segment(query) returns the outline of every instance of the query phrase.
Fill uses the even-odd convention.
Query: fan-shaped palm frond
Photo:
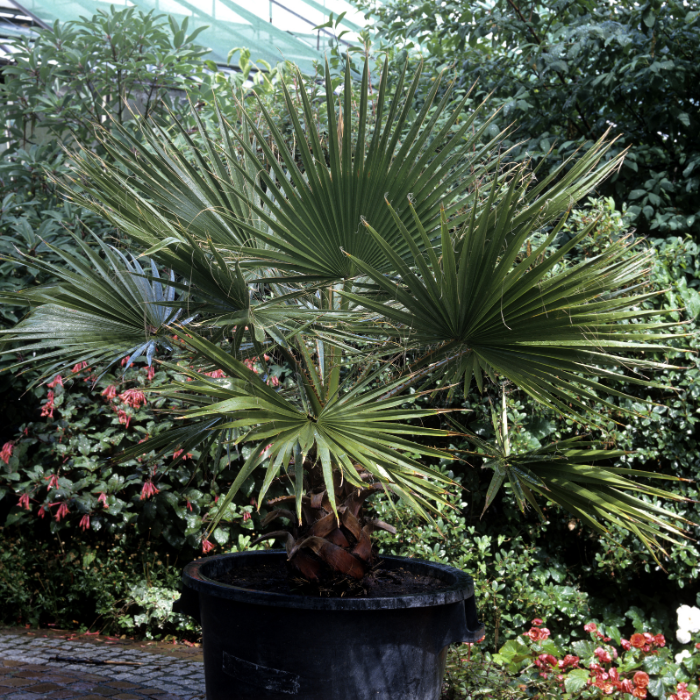
[[[16,347],[3,353],[31,354],[31,358],[20,362],[18,366],[29,364],[42,369],[47,374],[79,362],[112,364],[127,355],[131,356],[129,363],[144,353],[149,366],[157,348],[172,350],[168,325],[177,321],[184,312],[176,298],[174,274],[168,281],[162,281],[156,265],[150,264],[151,280],[146,279],[146,272],[137,259],[97,240],[104,259],[84,241],[75,240],[85,256],[76,257],[57,249],[53,251],[65,261],[66,266],[31,259],[30,263],[58,279],[57,283],[18,292],[12,299],[37,307],[12,330],[2,331],[4,344],[11,343]],[[190,317],[179,323],[189,323]]]
[[[399,255],[411,256],[383,202],[386,196],[403,213],[409,193],[415,198],[417,212],[428,231],[438,226],[441,205],[454,215],[472,196],[472,185],[477,179],[493,177],[500,161],[492,155],[504,134],[484,140],[491,118],[474,128],[475,120],[482,108],[465,113],[466,98],[450,109],[451,86],[435,104],[442,82],[437,78],[418,115],[412,118],[413,103],[421,73],[419,68],[404,94],[405,74],[400,75],[394,99],[390,101],[387,64],[382,74],[372,117],[369,100],[369,64],[364,69],[359,106],[355,109],[350,71],[346,73],[343,99],[338,111],[329,70],[325,85],[328,134],[321,133],[302,77],[298,75],[301,112],[286,85],[282,83],[288,114],[293,124],[295,150],[262,105],[260,109],[268,138],[259,128],[256,119],[241,108],[243,126],[234,128],[218,110],[218,131],[212,136],[198,119],[200,147],[179,124],[176,140],[156,125],[143,129],[144,144],[122,129],[117,137],[104,133],[104,147],[127,171],[105,167],[94,154],[83,152],[78,163],[79,183],[99,201],[82,198],[81,203],[104,214],[121,229],[155,253],[184,239],[183,233],[248,256],[258,256],[277,267],[317,278],[334,279],[352,277],[354,266],[343,250],[381,267],[386,256],[360,223],[367,216]],[[408,226],[421,246],[414,225]]]
[[[481,391],[484,374],[505,376],[536,400],[562,413],[583,415],[600,394],[624,395],[608,384],[614,379],[645,385],[639,371],[665,366],[639,355],[664,349],[659,341],[673,336],[658,318],[664,311],[641,309],[642,303],[654,294],[641,291],[652,254],[646,251],[630,255],[627,239],[614,241],[599,255],[569,266],[566,255],[589,233],[594,223],[560,248],[551,247],[565,220],[554,226],[533,251],[525,243],[539,233],[541,221],[536,212],[521,205],[527,186],[514,177],[510,184],[492,188],[486,207],[473,207],[469,221],[453,232],[443,217],[440,244],[433,247],[415,209],[410,209],[426,249],[421,253],[393,207],[388,206],[415,256],[415,267],[409,267],[383,240],[368,221],[367,228],[395,265],[396,275],[385,274],[356,258],[355,264],[393,303],[371,294],[340,293],[393,324],[385,333],[399,333],[397,340],[424,350],[423,364],[440,363],[440,373],[452,381],[464,380],[465,398],[473,376]],[[634,369],[636,374],[620,374],[619,369]]]

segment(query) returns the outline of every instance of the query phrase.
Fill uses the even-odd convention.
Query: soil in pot
[[[320,581],[310,582],[303,578],[281,558],[273,561],[253,561],[242,566],[233,568],[214,578],[218,582],[246,589],[267,592],[296,595],[311,595],[332,598],[342,597],[349,598],[381,598],[437,592],[446,589],[450,585],[437,578],[411,572],[406,567],[392,568],[385,567],[383,561],[378,559],[362,580],[358,580],[342,575],[332,576]]]

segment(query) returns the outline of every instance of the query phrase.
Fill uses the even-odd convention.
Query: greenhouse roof
[[[117,7],[134,6],[142,10],[172,15],[178,22],[188,16],[190,30],[203,26],[209,27],[197,37],[197,43],[210,47],[210,58],[224,65],[231,50],[238,47],[250,49],[252,60],[263,59],[273,66],[280,61],[289,60],[299,65],[302,70],[311,72],[314,61],[322,58],[334,35],[332,29],[312,30],[316,26],[326,23],[332,11],[335,17],[347,12],[337,31],[348,30],[342,39],[352,42],[365,23],[363,16],[346,0],[131,0],[117,0],[113,2],[97,0],[3,0],[0,5],[14,5],[21,12],[43,25],[50,26],[56,21],[66,22],[93,15],[99,10],[108,10],[111,4]],[[0,23],[0,32],[6,36],[28,33],[27,27],[17,23]]]

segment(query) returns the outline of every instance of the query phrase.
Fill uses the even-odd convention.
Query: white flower
[[[700,608],[683,605],[677,609],[677,625],[679,630],[685,630],[694,633],[700,632]]]
[[[675,655],[675,663],[680,664],[684,658],[691,658],[691,654],[688,650],[684,650],[679,653]]]
[[[676,637],[678,642],[682,644],[687,644],[691,642],[691,634],[688,630],[682,629],[678,629],[676,633]]]

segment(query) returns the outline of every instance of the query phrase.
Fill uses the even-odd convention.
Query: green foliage
[[[422,51],[433,71],[444,68],[464,91],[476,81],[475,96],[491,94],[503,111],[493,129],[516,120],[519,157],[544,161],[544,172],[550,171],[584,142],[597,139],[610,128],[619,138],[615,150],[630,148],[624,167],[601,191],[616,198],[618,206],[628,202],[627,217],[643,232],[653,231],[664,236],[700,232],[698,201],[700,150],[697,108],[700,71],[694,50],[700,40],[700,15],[691,5],[679,1],[603,3],[585,0],[544,3],[534,0],[498,0],[486,4],[445,0],[438,9],[420,0],[392,0],[383,4],[360,1],[356,2],[375,18],[375,29],[394,55]]]

